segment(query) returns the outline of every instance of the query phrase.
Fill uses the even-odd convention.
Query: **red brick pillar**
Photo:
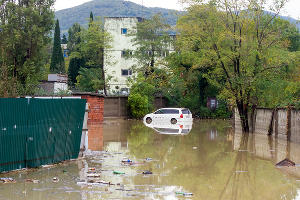
[[[88,149],[92,150],[93,151],[102,151],[103,149],[103,123],[104,103],[104,97],[100,95],[94,94],[85,94],[80,96],[82,99],[86,99],[88,104],[89,104],[88,123]]]

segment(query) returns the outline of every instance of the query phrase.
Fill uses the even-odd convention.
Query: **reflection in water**
[[[103,149],[103,124],[98,122],[92,122],[88,123],[88,149],[92,151],[102,151]]]
[[[193,119],[185,121],[179,122],[178,122],[175,124],[173,124],[169,121],[154,121],[149,124],[145,121],[143,122],[145,126],[146,126],[153,129],[158,133],[160,134],[177,135],[185,135],[189,134],[192,129],[193,121]]]
[[[260,199],[283,199],[292,200],[297,197],[300,186],[297,180],[300,175],[298,168],[291,168],[287,171],[283,168],[278,169],[273,164],[288,156],[297,163],[300,163],[299,145],[294,144],[258,135],[242,135],[234,133],[226,121],[195,121],[189,134],[181,137],[173,137],[167,134],[159,134],[153,129],[144,126],[142,122],[138,121],[110,120],[95,129],[98,134],[93,141],[96,146],[88,145],[95,150],[85,158],[51,167],[8,174],[0,174],[0,177],[14,177],[18,182],[14,184],[0,184],[0,200],[9,199],[42,200],[49,199],[53,200],[64,199],[80,200],[109,199],[181,199],[185,198],[175,192],[189,192],[194,194],[190,199],[223,199],[241,199],[245,200]],[[40,179],[40,184],[26,183],[27,178]],[[51,182],[53,177],[57,177],[61,180],[57,183]],[[152,176],[142,174],[146,170],[153,172]],[[121,160],[131,159],[131,163],[122,163]],[[126,174],[113,174],[113,171],[120,172]]]

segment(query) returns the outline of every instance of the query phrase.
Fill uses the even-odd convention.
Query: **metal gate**
[[[79,153],[82,130],[86,100],[80,99],[0,99],[0,172],[30,167],[36,167],[47,164],[55,163],[66,160],[77,158]]]

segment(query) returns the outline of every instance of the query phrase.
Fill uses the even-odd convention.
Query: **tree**
[[[57,19],[55,27],[54,40],[52,54],[51,60],[50,71],[53,73],[61,73],[65,72],[65,66],[64,59],[61,47],[60,29],[59,25],[59,21]]]
[[[94,88],[96,92],[97,91],[103,89],[106,95],[105,79],[105,75],[104,71],[103,64],[105,53],[104,49],[110,49],[111,36],[103,29],[103,23],[99,20],[91,21],[87,30],[82,29],[79,33],[80,43],[75,46],[74,50],[71,54],[71,59],[75,58],[84,60],[84,67],[82,68],[86,68],[92,72],[97,73],[101,71],[101,81],[99,78],[99,83],[103,83],[103,86],[99,87],[98,89]],[[79,88],[83,89],[88,87],[81,87],[82,81],[76,84]],[[99,73],[96,77],[100,78]],[[101,70],[92,70],[95,68]],[[87,74],[88,72],[85,70]]]
[[[77,79],[76,79],[79,74],[79,70],[80,68],[85,66],[85,63],[83,58],[79,58],[75,57],[76,58],[71,58],[70,61],[68,69],[68,77],[69,85],[71,86],[75,86],[76,82],[77,84]]]
[[[90,13],[89,25],[90,27],[90,24],[94,21],[94,17],[92,11]]]
[[[70,29],[69,27],[68,34],[68,49],[70,54],[74,51],[76,51],[78,47],[78,45],[81,41],[80,34],[82,28],[81,28],[80,24],[76,23],[75,24],[74,23]]]
[[[68,77],[69,85],[74,87],[77,81],[76,77],[79,75],[79,70],[80,68],[85,66],[85,62],[83,57],[77,56],[72,55],[72,52],[78,52],[81,40],[81,29],[82,29],[78,23],[75,23],[68,31],[69,36],[68,47],[69,53],[71,56],[69,65],[68,70]]]
[[[62,39],[61,43],[63,44],[67,44],[68,42],[67,38],[65,34],[64,33]]]
[[[104,88],[104,80],[102,77],[102,72],[101,68],[89,68],[91,69],[85,68],[80,68],[79,74],[77,77],[77,81],[76,85],[81,91],[92,92],[96,92],[99,90],[103,90]]]
[[[137,24],[136,31],[129,33],[129,36],[133,38],[132,41],[136,49],[131,55],[130,50],[127,50],[127,56],[136,60],[139,66],[133,66],[133,68],[138,75],[129,80],[131,87],[129,106],[134,117],[139,118],[148,111],[152,111],[154,107],[153,105],[155,96],[163,94],[169,86],[168,81],[168,76],[169,70],[166,68],[165,58],[169,53],[172,40],[169,34],[170,26],[166,24],[160,14],[158,14],[149,19],[145,19]],[[138,105],[142,102],[147,103],[147,105]]]
[[[41,77],[47,61],[47,45],[51,42],[49,37],[53,24],[54,14],[51,8],[54,4],[54,0],[46,0],[42,1],[34,0],[29,1],[27,0],[4,0],[0,2],[0,86],[0,96],[5,97],[14,97],[18,95],[33,95],[36,89],[37,89],[38,81]]]
[[[137,23],[136,32],[129,33],[129,36],[133,36],[132,41],[136,49],[133,53],[132,57],[135,58],[142,67],[141,69],[147,76],[153,71],[157,64],[161,64],[162,58],[161,60],[162,55],[168,54],[170,49],[171,43],[171,38],[169,34],[170,26],[165,22],[160,14],[156,14],[150,19],[146,19],[141,22]]]
[[[261,80],[266,79],[271,75],[276,75],[282,73],[285,66],[294,61],[288,51],[288,38],[281,32],[287,28],[285,24],[276,23],[280,11],[285,4],[286,0],[275,1],[271,8],[274,14],[270,15],[263,12],[266,5],[265,1],[254,0],[250,1],[238,0],[234,1],[218,0],[210,0],[207,4],[197,0],[190,0],[191,5],[186,15],[180,18],[177,27],[180,33],[178,43],[181,51],[190,51],[191,46],[199,49],[198,58],[192,66],[196,68],[211,67],[210,71],[206,76],[208,80],[222,91],[220,96],[230,100],[231,104],[237,107],[241,120],[243,132],[249,132],[248,114],[249,108],[253,105],[257,105],[256,97],[257,91],[256,84]]]

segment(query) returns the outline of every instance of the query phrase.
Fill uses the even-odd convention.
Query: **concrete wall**
[[[267,134],[270,125],[272,114],[272,110],[264,109],[258,109],[256,113],[255,131],[255,133],[263,134]]]
[[[117,96],[113,97],[105,97],[104,108],[104,117],[118,117],[125,118],[129,117],[128,106],[128,97],[126,96]],[[161,97],[156,97],[154,103],[155,110],[156,109],[160,109],[158,108],[166,107],[167,103],[167,101],[165,98]]]
[[[298,110],[291,110],[290,120],[290,124],[289,126],[288,119],[288,110],[286,109],[278,109],[278,110],[274,112],[273,120],[272,124],[273,130],[271,134],[274,136],[281,138],[285,138],[285,140],[288,136],[288,133],[290,133],[290,140],[296,142],[300,142],[300,111]],[[256,110],[256,111],[254,123],[254,132],[258,134],[267,135],[268,133],[271,122],[273,110],[269,109],[260,108]],[[240,123],[240,119],[237,110],[235,112],[235,130],[236,132],[240,132],[242,131]],[[251,119],[249,114],[249,120]],[[250,129],[252,130],[252,126]]]
[[[293,141],[300,142],[300,111],[298,110],[292,110],[291,113],[291,141]],[[295,134],[296,133],[298,134]]]
[[[128,106],[127,108],[128,97],[106,97],[105,100],[104,113],[104,117],[128,117]]]

